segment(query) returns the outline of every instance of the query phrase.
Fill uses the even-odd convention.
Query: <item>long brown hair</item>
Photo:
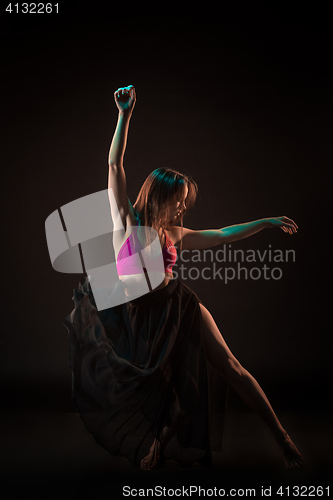
[[[186,184],[188,188],[188,193],[185,201],[186,209],[182,211],[180,221],[182,230],[181,233],[181,241],[180,252],[182,249],[183,225],[183,219],[184,215],[195,203],[198,191],[198,186],[191,176],[185,175],[173,169],[167,168],[158,168],[148,175],[141,188],[133,207],[140,220],[141,225],[151,227],[158,231],[161,226],[167,230],[170,228],[169,223],[169,207],[179,196],[183,197]]]

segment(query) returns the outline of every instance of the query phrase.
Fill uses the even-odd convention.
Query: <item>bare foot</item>
[[[303,468],[304,462],[303,458],[296,446],[292,441],[288,434],[286,434],[285,438],[280,441],[279,444],[281,448],[284,457],[284,461],[286,469],[299,469]]]
[[[159,467],[165,462],[165,458],[164,457],[161,443],[155,439],[152,446],[151,446],[149,454],[143,459],[141,460],[140,465],[141,469],[146,470],[150,470],[155,469]]]

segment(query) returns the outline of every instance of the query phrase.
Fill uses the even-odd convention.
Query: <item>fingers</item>
[[[291,219],[285,216],[283,216],[282,218],[281,216],[281,221],[287,224],[285,224],[285,225],[294,229],[294,232],[297,232],[298,227],[296,223]]]
[[[291,234],[293,234],[294,231],[296,233],[297,231],[295,227],[290,225],[284,225],[280,227],[282,228],[281,229],[285,232]]]
[[[131,97],[135,96],[135,89],[133,85],[129,85],[129,86],[121,88],[118,88],[117,91],[114,92],[114,96],[117,98],[118,98],[124,95],[130,95]]]
[[[126,90],[121,88],[117,90],[114,94],[116,98],[119,98],[128,92],[123,91]]]
[[[131,94],[133,99],[136,99],[136,94],[135,87],[133,86],[131,86],[131,90],[130,88]]]
[[[298,228],[297,224],[291,219],[285,216],[281,218],[283,219],[282,220],[288,223],[293,225],[297,228]]]
[[[277,225],[278,226],[286,233],[292,234],[297,232],[298,227],[296,223],[291,219],[285,216],[280,216],[282,217],[276,217],[272,219],[273,223],[273,225]]]
[[[285,232],[291,234],[296,233],[298,228],[297,224],[291,219],[285,216],[279,218],[280,220],[283,225],[281,227],[284,231]]]

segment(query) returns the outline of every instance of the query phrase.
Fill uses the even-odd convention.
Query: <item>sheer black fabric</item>
[[[164,451],[164,456],[187,464],[202,459],[202,463],[210,464],[213,450],[220,450],[221,446],[227,390],[222,377],[216,375],[206,360],[203,333],[203,323],[198,296],[180,280],[174,279],[165,287],[134,300],[102,311],[97,311],[93,295],[87,278],[82,278],[77,289],[73,291],[74,310],[61,322],[69,332],[70,366],[72,373],[72,398],[85,426],[99,444],[112,454],[126,457],[132,465],[138,465],[147,454],[155,439],[162,440],[163,429],[176,423],[177,432]],[[119,296],[119,287],[125,287],[120,280],[114,286]]]

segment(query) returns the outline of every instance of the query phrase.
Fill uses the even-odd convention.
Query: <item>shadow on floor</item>
[[[3,500],[23,498],[29,495],[47,500],[99,499],[104,494],[108,498],[125,498],[128,490],[144,488],[145,492],[136,491],[138,497],[154,497],[168,497],[168,489],[185,488],[185,492],[178,489],[174,496],[195,497],[200,496],[191,487],[210,489],[205,496],[221,497],[223,493],[230,496],[230,488],[240,489],[238,497],[250,496],[263,497],[262,488],[272,488],[270,498],[282,498],[288,496],[286,488],[283,496],[277,494],[278,487],[310,487],[329,487],[333,461],[330,453],[332,438],[330,415],[315,415],[279,414],[279,418],[303,455],[306,465],[302,471],[286,471],[275,441],[257,415],[250,413],[227,413],[222,453],[213,453],[213,467],[207,468],[197,465],[185,469],[173,461],[168,461],[160,470],[146,471],[130,467],[126,459],[115,459],[96,443],[94,439],[85,429],[77,413],[10,413],[2,412],[1,417],[1,479],[2,491],[8,490]],[[244,491],[253,487],[252,493]],[[323,499],[328,496],[324,489]],[[154,491],[146,492],[150,487]]]

